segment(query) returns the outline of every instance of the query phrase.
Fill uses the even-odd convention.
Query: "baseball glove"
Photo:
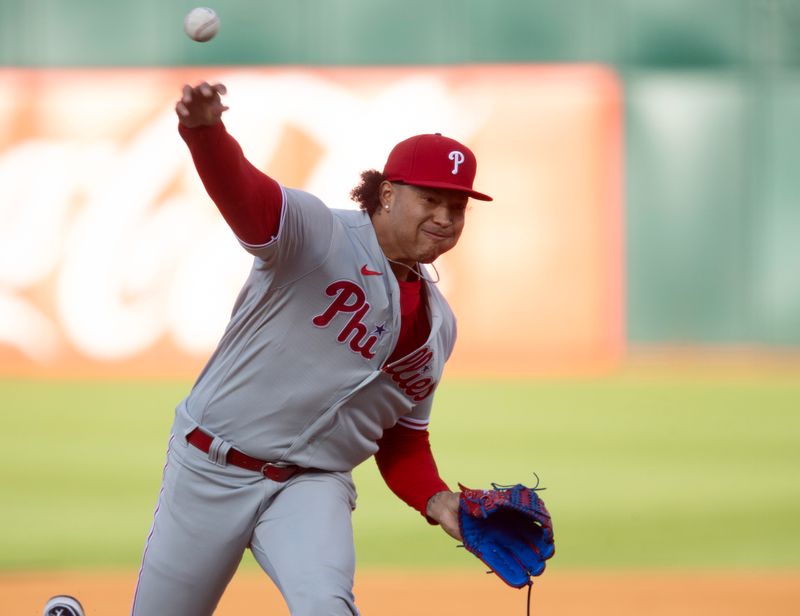
[[[458,484],[461,489],[459,509],[459,524],[464,547],[487,565],[504,581],[512,587],[519,588],[531,584],[531,577],[542,575],[547,560],[554,555],[554,540],[551,518],[543,502],[538,496],[535,488],[529,488],[519,484],[512,486],[500,486],[492,483],[492,490],[473,490]]]

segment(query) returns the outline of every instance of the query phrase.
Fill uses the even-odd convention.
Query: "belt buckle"
[[[284,463],[265,462],[260,468],[260,472],[263,474],[269,469],[278,469],[278,470],[282,469],[287,468],[288,464]]]
[[[262,475],[274,481],[282,482],[287,480],[293,476],[294,472],[292,472],[291,465],[284,463],[279,463],[265,462],[261,467],[260,472]],[[287,477],[284,473],[289,470],[289,474]]]

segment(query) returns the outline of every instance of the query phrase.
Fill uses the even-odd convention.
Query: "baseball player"
[[[231,319],[218,345],[187,397],[177,407],[154,521],[146,545],[132,609],[133,616],[199,616],[212,613],[247,548],[281,592],[293,616],[358,615],[352,592],[355,562],[351,516],[357,498],[350,471],[373,454],[388,486],[404,501],[458,540],[458,497],[439,476],[427,436],[433,396],[456,338],[455,317],[424,266],[455,246],[463,228],[468,198],[492,200],[472,187],[477,162],[468,147],[438,134],[417,135],[394,146],[382,171],[366,170],[351,195],[361,210],[332,210],[311,194],[283,186],[251,165],[222,122],[224,85],[203,83],[184,87],[176,108],[180,130],[205,188],[244,249],[253,255],[252,269],[234,305]]]

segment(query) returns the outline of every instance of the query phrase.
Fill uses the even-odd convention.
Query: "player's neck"
[[[414,261],[410,264],[406,262],[394,260],[388,257],[389,262],[393,273],[398,281],[406,282],[415,280],[419,278],[418,270],[418,266]]]
[[[393,272],[398,281],[403,282],[411,282],[417,280],[424,280],[429,283],[434,284],[438,283],[440,279],[438,271],[433,263],[429,264],[435,272],[436,278],[431,278],[418,262],[414,262],[412,266],[400,261],[396,261],[386,256],[389,261]]]

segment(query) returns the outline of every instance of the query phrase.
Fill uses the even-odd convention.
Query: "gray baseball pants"
[[[208,455],[187,443],[180,432],[174,431],[168,450],[162,485],[151,531],[148,537],[133,603],[132,616],[203,616],[212,614],[247,548],[281,592],[293,616],[358,616],[352,591],[355,561],[351,514],[355,506],[356,494],[350,472],[310,472],[296,476],[283,483],[271,481],[258,473],[232,466],[220,466],[209,460]]]

